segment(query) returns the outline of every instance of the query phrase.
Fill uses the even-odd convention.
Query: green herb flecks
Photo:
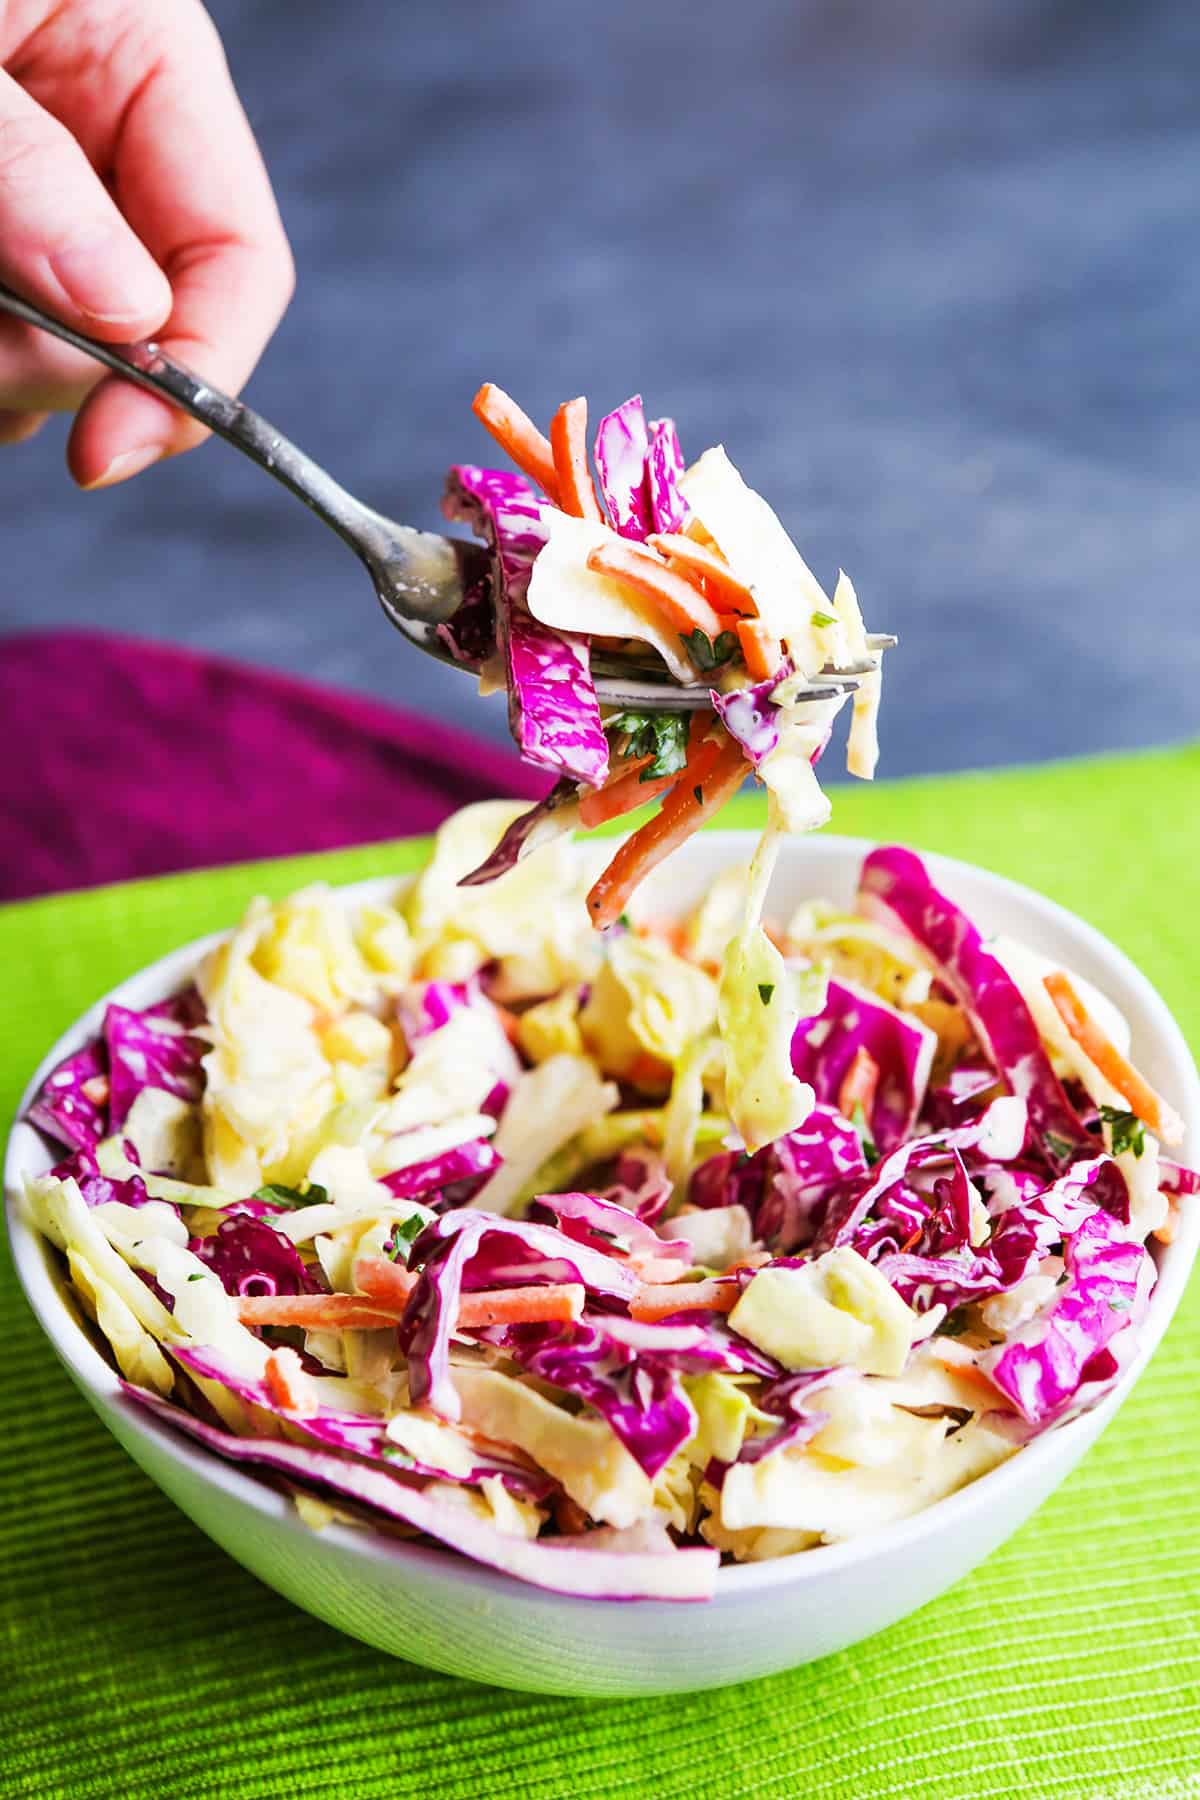
[[[1044,1144],[1047,1151],[1054,1160],[1065,1163],[1070,1162],[1076,1153],[1076,1145],[1069,1140],[1051,1131],[1046,1131],[1044,1135]]]
[[[880,1159],[880,1154],[871,1135],[863,1104],[860,1100],[855,1106],[851,1119],[851,1123],[858,1136],[868,1167],[873,1167]]]
[[[394,1226],[390,1240],[384,1246],[384,1253],[390,1260],[407,1266],[409,1250],[424,1226],[425,1220],[418,1214],[413,1214],[406,1220]]]
[[[254,1199],[277,1205],[294,1208],[327,1203],[329,1198],[327,1189],[319,1183],[305,1183],[296,1188],[276,1183],[268,1183],[255,1192]]]
[[[630,758],[648,756],[653,759],[640,773],[640,781],[645,782],[679,772],[686,764],[690,721],[685,714],[659,713],[643,713],[628,711],[616,715],[605,723],[605,731],[621,733],[626,738],[626,753]]]
[[[823,611],[818,610],[813,612],[811,616],[811,624],[817,628],[826,628],[834,625],[838,622],[835,617]]]
[[[769,983],[758,983],[758,993],[761,1003],[765,1006],[769,1005],[773,996],[775,989],[775,984]]]
[[[713,670],[732,660],[738,651],[738,639],[733,631],[722,631],[715,639],[711,639],[698,627],[689,633],[680,635],[680,641],[699,670],[706,672]]]
[[[1135,1113],[1101,1104],[1099,1108],[1101,1118],[1110,1128],[1113,1154],[1131,1151],[1136,1158],[1140,1158],[1145,1152],[1145,1124]]]

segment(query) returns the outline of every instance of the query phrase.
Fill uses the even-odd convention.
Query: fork
[[[449,667],[473,672],[452,657],[437,628],[452,616],[489,567],[488,553],[479,545],[402,525],[360,502],[262,416],[172,359],[153,341],[116,347],[87,337],[0,284],[0,310],[59,338],[124,378],[164,398],[234,446],[292,492],[341,537],[365,566],[387,620],[419,649]],[[646,711],[698,710],[710,704],[707,682],[685,687],[641,664],[593,654],[592,665],[598,699],[605,706]],[[894,636],[875,636],[867,639],[868,659],[842,669],[827,668],[794,695],[796,700],[824,700],[854,691],[863,675],[878,667],[879,654],[896,643]]]

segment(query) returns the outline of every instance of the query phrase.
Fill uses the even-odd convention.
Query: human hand
[[[120,344],[154,336],[166,351],[228,391],[238,392],[283,313],[294,287],[291,255],[262,160],[232,84],[218,35],[198,0],[0,0],[0,279],[89,336]],[[0,443],[16,443],[35,432],[51,410],[77,411],[66,454],[72,475],[83,488],[109,486],[202,440],[204,429],[154,396],[102,371],[92,361],[33,327],[0,317]]]

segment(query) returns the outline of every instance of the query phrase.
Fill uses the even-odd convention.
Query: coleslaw
[[[1164,1237],[1200,1178],[1159,1152],[1179,1140],[1180,1122],[1130,1063],[1128,1026],[1104,995],[1018,944],[985,939],[911,851],[883,847],[866,856],[855,911],[816,901],[747,935],[745,870],[729,870],[686,917],[663,921],[641,905],[604,934],[592,929],[587,900],[604,847],[552,836],[483,886],[461,884],[512,832],[518,808],[490,802],[448,820],[424,869],[385,904],[350,905],[320,886],[252,907],[182,992],[141,1013],[110,1004],[100,1035],[51,1072],[28,1116],[63,1154],[25,1199],[133,1404],[281,1487],[314,1530],[335,1522],[432,1542],[541,1587],[599,1598],[707,1599],[723,1562],[771,1559],[876,1530],[957,1490],[1107,1393],[1133,1351],[1155,1271],[1147,1240]],[[628,511],[647,504],[614,441],[606,465]]]

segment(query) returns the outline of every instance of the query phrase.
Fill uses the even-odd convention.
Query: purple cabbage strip
[[[838,1194],[826,1213],[816,1239],[819,1251],[852,1242],[859,1227],[871,1213],[877,1201],[913,1170],[932,1162],[949,1161],[953,1151],[977,1150],[989,1145],[993,1160],[1007,1160],[996,1154],[997,1140],[1002,1151],[1011,1147],[1013,1160],[1019,1154],[1024,1142],[1025,1103],[1006,1096],[996,1101],[976,1120],[959,1128],[909,1140],[890,1153],[866,1177]]]
[[[224,1218],[213,1235],[192,1240],[189,1247],[198,1258],[214,1271],[227,1293],[240,1297],[321,1292],[322,1287],[309,1270],[290,1241],[263,1221],[242,1213]]]
[[[459,880],[458,887],[483,885],[508,872],[532,851],[571,832],[576,824],[575,804],[578,799],[578,783],[570,777],[562,777],[548,795],[509,825],[496,847],[482,864]]]
[[[716,1550],[692,1548],[652,1552],[588,1550],[586,1535],[574,1540],[530,1541],[501,1533],[460,1506],[447,1503],[401,1481],[389,1471],[345,1459],[329,1452],[274,1439],[239,1438],[205,1423],[149,1392],[122,1382],[127,1399],[232,1461],[252,1463],[402,1522],[475,1561],[551,1591],[601,1599],[661,1598],[681,1601],[710,1599],[720,1558]]]
[[[843,1083],[859,1050],[866,1049],[879,1069],[879,1079],[868,1122],[871,1138],[881,1153],[886,1154],[909,1138],[923,1106],[937,1043],[935,1034],[915,1020],[890,1007],[866,991],[831,978],[824,1011],[816,1017],[799,1021],[792,1043],[792,1064],[795,1075],[812,1086],[818,1100],[836,1108]]]
[[[1162,1188],[1171,1193],[1185,1195],[1200,1193],[1200,1173],[1165,1157],[1160,1157],[1160,1180]]]
[[[684,1240],[664,1239],[650,1226],[625,1207],[609,1199],[581,1192],[540,1195],[533,1204],[536,1211],[548,1213],[558,1229],[573,1240],[609,1254],[614,1248],[627,1252],[640,1252],[661,1260],[673,1260],[689,1267],[693,1260],[691,1246]]]
[[[1096,1210],[1065,1237],[1066,1281],[1032,1322],[981,1359],[981,1366],[1028,1424],[1040,1427],[1062,1413],[1077,1397],[1082,1386],[1095,1380],[1107,1384],[1119,1370],[1107,1347],[1112,1339],[1140,1321],[1154,1266],[1143,1246],[1119,1236],[1119,1227],[1109,1214]]]
[[[608,774],[608,749],[590,670],[590,651],[585,638],[556,632],[531,617],[526,600],[531,568],[546,539],[541,503],[529,483],[518,475],[466,465],[451,468],[442,508],[449,519],[466,521],[492,550],[498,639],[505,656],[511,731],[525,761],[591,785],[600,785]]]
[[[486,1213],[456,1211],[442,1215],[423,1230],[410,1249],[410,1266],[424,1266],[400,1327],[401,1344],[408,1358],[410,1395],[414,1406],[425,1402],[445,1419],[456,1420],[461,1413],[451,1377],[448,1353],[461,1291],[533,1283],[580,1283],[596,1294],[628,1302],[638,1285],[632,1271],[612,1257],[575,1242],[552,1227],[494,1217]]]
[[[966,1237],[941,1252],[930,1249],[937,1236],[920,1244],[917,1252],[881,1255],[876,1266],[903,1299],[920,1312],[942,1303],[950,1309],[1011,1289],[1036,1271],[1043,1258],[1097,1214],[1110,1218],[1096,1204],[1108,1158],[1100,1157],[1088,1163],[1078,1163],[1036,1197],[1002,1211],[987,1243],[974,1251]]]
[[[60,1180],[75,1179],[86,1206],[92,1207],[114,1201],[138,1208],[148,1203],[150,1198],[140,1175],[116,1180],[102,1174],[91,1147],[81,1147],[73,1155],[49,1171],[53,1177]]]
[[[710,699],[727,732],[742,745],[750,762],[756,768],[778,747],[780,707],[772,703],[771,696],[780,683],[794,671],[791,661],[786,659],[769,678],[752,685],[724,693],[710,689]]]
[[[655,1225],[665,1210],[673,1195],[674,1186],[660,1158],[651,1153],[625,1150],[621,1153],[615,1165],[613,1183],[604,1197],[632,1213],[646,1225]]]
[[[865,859],[860,879],[859,908],[865,915],[879,919],[913,938],[935,962],[939,976],[965,1009],[977,1039],[1013,1092],[1028,1103],[1030,1128],[1052,1169],[1061,1170],[1077,1156],[1090,1155],[1095,1145],[1054,1072],[1035,1023],[1016,985],[1001,963],[987,949],[977,928],[956,904],[935,887],[922,860],[907,849],[895,847],[873,850]]]
[[[674,420],[664,419],[650,422],[650,444],[646,470],[649,502],[655,532],[672,533],[681,529],[687,517],[687,508],[681,492],[681,483],[685,470],[685,464]]]
[[[199,1062],[209,1047],[204,1041],[189,1034],[177,1016],[174,1002],[170,1013],[162,1006],[139,1013],[111,1003],[106,1009],[103,1030],[109,1065],[109,1132],[118,1132],[139,1094],[147,1087],[162,1089],[189,1103],[198,1101],[203,1090],[204,1076]],[[186,995],[180,997],[184,1012],[191,1015],[191,1003]]]
[[[478,1139],[452,1148],[426,1160],[394,1171],[378,1178],[396,1197],[426,1204],[438,1204],[445,1196],[445,1190],[454,1186],[456,1204],[462,1205],[501,1165],[503,1159],[489,1139]]]
[[[802,1249],[812,1242],[829,1202],[868,1171],[861,1143],[853,1127],[832,1108],[819,1102],[803,1124],[749,1157],[740,1152],[719,1152],[699,1165],[692,1175],[688,1198],[699,1207],[744,1206],[752,1220],[757,1238],[779,1253]]]
[[[632,397],[602,419],[597,430],[594,453],[600,488],[613,526],[622,537],[643,542],[654,528],[647,486],[648,432],[640,394]]]
[[[108,1134],[107,1061],[102,1040],[93,1039],[51,1070],[26,1115],[29,1122],[46,1135],[69,1149],[91,1149]],[[93,1084],[99,1093],[102,1083],[106,1098],[99,1101],[84,1091]]]
[[[591,1406],[607,1423],[647,1476],[653,1478],[693,1434],[697,1419],[674,1371],[653,1355],[639,1354],[605,1330],[602,1321],[591,1319],[577,1322],[567,1340],[559,1327],[520,1327],[510,1333],[505,1348],[524,1371]]]

